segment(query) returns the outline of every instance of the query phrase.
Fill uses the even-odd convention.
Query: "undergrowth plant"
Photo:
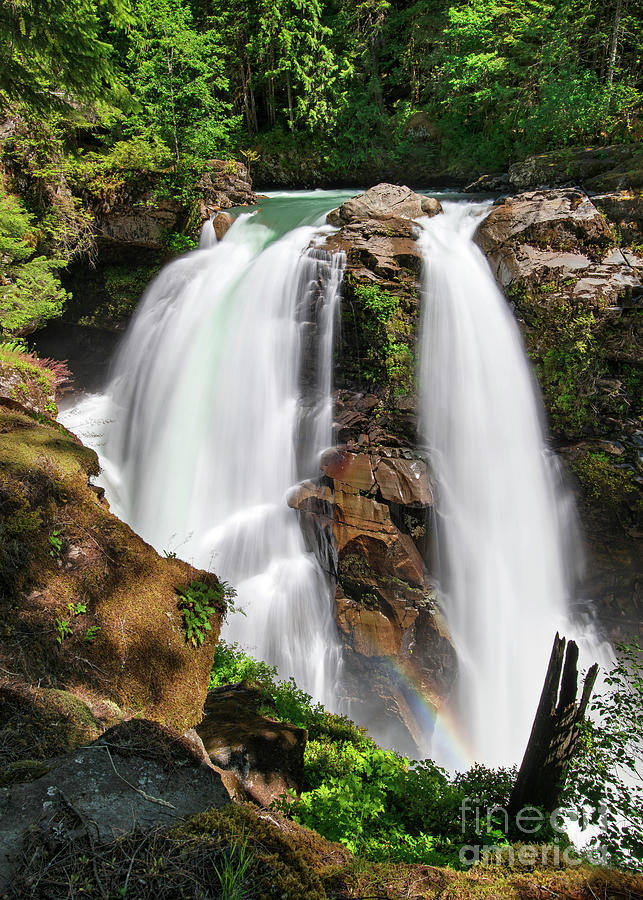
[[[616,662],[605,678],[603,687],[595,695],[590,705],[590,716],[581,726],[579,749],[572,763],[567,779],[565,800],[594,830],[588,849],[607,854],[611,866],[640,872],[643,867],[643,728],[641,724],[641,713],[643,706],[643,651],[637,640],[618,646]]]
[[[232,842],[229,851],[221,856],[218,863],[213,863],[215,873],[221,889],[221,900],[245,900],[251,896],[250,886],[248,882],[249,870],[252,863],[252,855],[248,846],[248,839],[246,835],[242,834]]]
[[[233,601],[236,591],[224,582],[219,582],[214,585],[210,585],[198,580],[194,580],[188,585],[177,588],[176,591],[179,596],[179,608],[182,613],[183,626],[186,632],[186,640],[196,648],[202,645],[208,633],[212,631],[211,618],[216,615],[223,617],[229,612],[235,611]]]
[[[513,770],[488,770],[480,766],[453,778],[431,761],[416,762],[379,746],[348,718],[330,713],[296,685],[293,679],[279,682],[275,668],[252,658],[237,647],[220,642],[216,648],[210,680],[210,688],[229,683],[245,682],[261,691],[263,702],[258,709],[263,715],[307,729],[308,737],[304,757],[304,779],[300,796],[285,797],[276,804],[280,811],[301,824],[314,829],[328,839],[341,842],[354,853],[375,861],[391,860],[460,867],[459,850],[462,844],[507,844],[510,838],[492,818],[489,826],[483,816],[480,834],[476,832],[473,817],[462,827],[461,803],[464,797],[483,806],[506,806],[515,774]]]

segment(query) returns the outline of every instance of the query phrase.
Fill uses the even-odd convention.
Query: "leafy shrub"
[[[35,255],[30,233],[32,217],[17,198],[5,192],[0,184],[0,258],[2,262],[2,277],[0,281],[0,330],[14,335],[30,330],[61,314],[67,295],[55,273],[57,269],[64,265],[64,260],[47,258]]]
[[[641,726],[641,711],[643,707],[643,656],[639,643],[634,641],[629,645],[622,644],[617,649],[617,661],[604,680],[604,688],[595,695],[590,706],[590,718],[581,725],[580,747],[567,775],[565,801],[596,829],[588,848],[607,851],[610,865],[639,872],[643,864],[643,790],[640,766],[643,758],[643,730]]]
[[[305,751],[303,791],[300,796],[286,799],[277,804],[282,812],[331,840],[341,842],[353,852],[377,861],[389,859],[435,865],[439,864],[460,865],[459,848],[464,843],[478,844],[489,840],[494,844],[506,843],[507,838],[494,822],[488,829],[483,814],[482,833],[476,834],[474,816],[467,820],[463,834],[461,803],[464,798],[479,799],[481,806],[506,804],[516,772],[475,767],[468,774],[451,779],[446,772],[429,760],[417,763],[379,746],[349,719],[329,713],[291,680],[278,682],[276,669],[252,658],[234,646],[221,642],[216,649],[209,686],[248,681],[263,689],[264,702],[260,709],[263,714],[307,729],[309,736]]]

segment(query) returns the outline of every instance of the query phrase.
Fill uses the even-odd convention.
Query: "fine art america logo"
[[[472,823],[475,832],[501,841],[495,844],[463,844],[459,852],[459,859],[463,865],[485,864],[535,866],[578,866],[587,860],[598,865],[608,865],[607,852],[601,847],[595,848],[581,860],[572,846],[561,847],[551,843],[529,843],[548,823],[552,831],[565,836],[570,828],[579,821],[582,829],[584,824],[576,813],[568,809],[558,808],[548,815],[534,806],[526,806],[517,813],[513,824],[515,831],[525,836],[525,842],[515,847],[508,842],[502,844],[502,836],[509,835],[509,811],[501,806],[483,807],[471,804],[470,798],[463,798],[461,805],[461,826],[462,834],[470,833]],[[600,818],[599,825],[604,827],[607,808],[602,806],[598,808]]]

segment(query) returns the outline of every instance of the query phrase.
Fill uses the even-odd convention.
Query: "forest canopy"
[[[56,116],[58,133],[71,149],[107,150],[126,141],[160,160],[188,161],[237,155],[244,150],[266,155],[307,153],[329,175],[358,170],[361,165],[420,158],[428,170],[464,173],[502,168],[525,154],[582,143],[613,143],[641,139],[642,15],[633,0],[495,0],[416,0],[84,0],[8,0],[0,11],[0,97],[8,111]]]

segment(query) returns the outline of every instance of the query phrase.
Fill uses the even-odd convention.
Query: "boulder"
[[[478,228],[475,239],[487,256],[500,248],[516,242],[531,243],[541,248],[564,252],[576,251],[580,247],[594,246],[607,248],[613,245],[614,239],[608,224],[595,206],[583,192],[575,190],[558,190],[527,192],[498,202]]]
[[[604,190],[627,189],[643,186],[643,147],[640,143],[584,148],[568,148],[531,156],[510,166],[508,176],[513,191],[522,191],[543,188],[551,189],[560,186],[582,186],[588,190]]]
[[[599,194],[593,196],[592,201],[610,223],[616,227],[621,247],[628,247],[634,245],[643,246],[643,191],[639,189]]]
[[[616,248],[614,235],[608,223],[592,201],[580,190],[563,190],[528,192],[498,202],[478,228],[474,239],[487,256],[498,281],[505,288],[519,285],[532,287],[547,284],[553,293],[561,292],[583,298],[598,307],[620,304],[625,299],[639,296],[641,289],[640,280],[636,271]]]
[[[494,173],[482,175],[474,181],[465,186],[463,190],[466,193],[489,193],[504,192],[511,189],[508,173]]]
[[[262,806],[269,806],[272,801],[291,790],[300,791],[303,783],[304,750],[307,739],[306,730],[259,715],[258,709],[266,700],[261,690],[242,684],[223,686],[210,691],[207,696],[204,708],[204,718],[196,728],[210,759],[219,768],[234,773],[249,796]]]
[[[234,217],[230,214],[226,212],[219,212],[212,220],[215,233],[218,241],[223,240],[222,239],[234,222]]]
[[[340,227],[354,222],[375,219],[402,218],[413,219],[425,216],[433,216],[443,211],[438,199],[421,196],[407,187],[382,183],[371,188],[364,193],[345,202],[338,208],[330,212],[327,217],[327,223]]]
[[[375,469],[375,478],[381,495],[384,500],[406,507],[425,508],[432,505],[432,493],[429,485],[427,469],[425,462],[419,458],[411,459],[379,457]]]
[[[371,491],[375,484],[375,480],[371,460],[368,454],[364,453],[357,454],[348,452],[339,448],[333,448],[326,451],[320,459],[320,470],[334,480],[336,488],[351,493],[358,493],[362,491]]]
[[[35,828],[46,833],[53,844],[62,846],[82,834],[99,841],[110,841],[137,829],[145,831],[177,823],[186,817],[210,808],[219,808],[229,803],[229,797],[220,776],[191,743],[177,732],[146,720],[132,720],[112,728],[91,744],[52,762],[48,771],[34,781],[0,789],[0,891],[8,886],[19,862],[26,831]]]
[[[99,472],[96,454],[56,422],[43,422],[23,409],[7,408],[0,399],[0,498],[4,530],[0,538],[0,668],[18,682],[46,685],[79,696],[97,719],[103,716],[94,710],[106,702],[116,705],[125,716],[139,714],[183,731],[194,725],[201,714],[220,625],[225,606],[218,583],[212,574],[197,570],[178,559],[163,558],[106,508],[87,480]],[[188,643],[177,589],[189,586],[195,580],[209,585],[220,609],[210,619],[211,630],[198,648]],[[84,720],[83,704],[68,704],[70,715]],[[12,535],[9,553],[3,535]]]

